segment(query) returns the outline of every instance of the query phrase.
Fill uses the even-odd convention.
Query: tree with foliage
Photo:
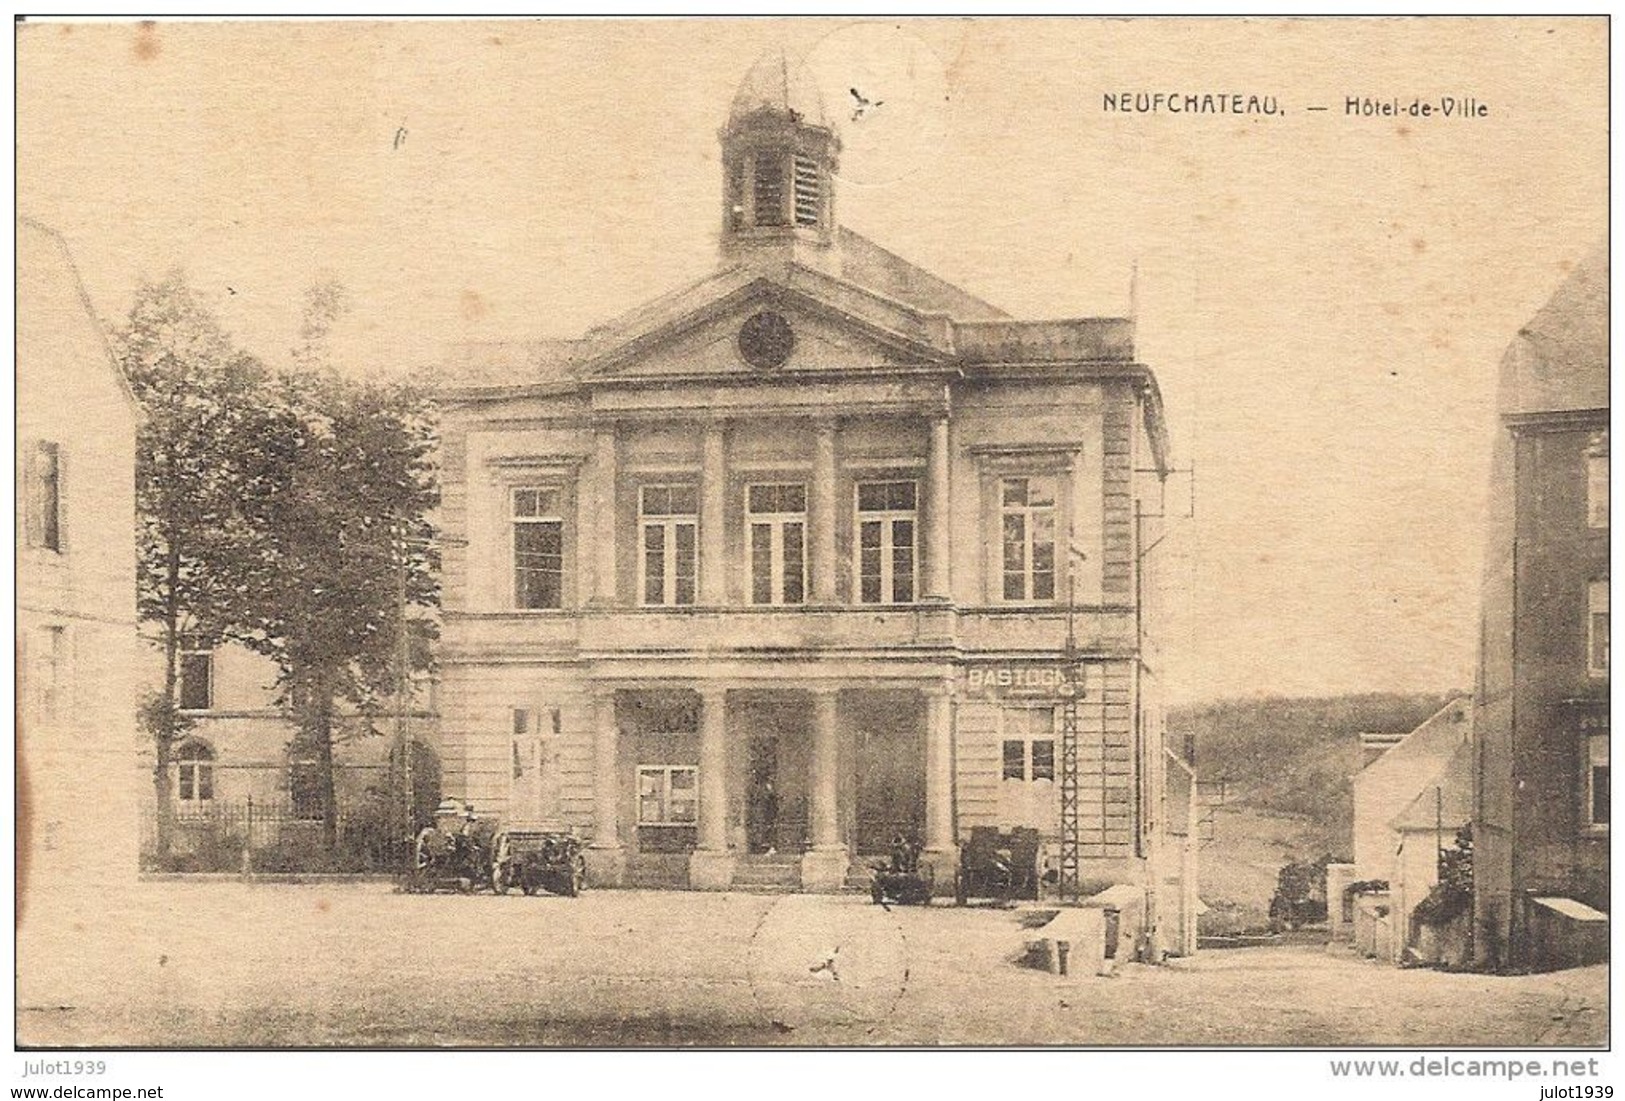
[[[294,355],[301,369],[282,377],[276,391],[273,438],[260,450],[259,491],[245,506],[259,535],[244,642],[277,664],[283,700],[299,729],[290,752],[297,763],[294,780],[320,803],[325,846],[336,844],[337,818],[333,750],[343,704],[372,713],[428,661],[424,646],[401,647],[402,638],[427,633],[426,620],[412,617],[411,607],[431,607],[437,602],[436,561],[429,512],[437,504],[434,425],[428,400],[409,386],[345,381],[326,363],[322,340],[344,300],[330,285],[311,292],[302,346]]]
[[[327,360],[326,335],[346,307],[342,287],[320,284],[309,295],[293,372],[277,377],[233,343],[178,272],[156,284],[143,283],[116,343],[147,416],[138,456],[139,602],[141,618],[158,626],[165,671],[162,686],[142,705],[143,722],[154,740],[159,859],[167,856],[173,831],[171,765],[190,723],[179,702],[181,639],[194,634],[210,645],[232,640],[273,659],[279,670],[280,699],[299,729],[291,749],[295,784],[315,786],[329,851],[337,840],[332,745],[343,704],[368,712],[427,663],[424,620],[411,618],[409,606],[432,606],[437,596],[430,511],[436,502],[433,424],[427,400],[405,386],[344,381]]]
[[[168,855],[173,831],[170,768],[174,752],[190,725],[178,699],[181,638],[192,634],[212,642],[237,635],[246,588],[245,570],[253,562],[258,535],[239,506],[258,489],[246,457],[251,456],[265,427],[264,408],[269,376],[261,363],[235,347],[212,313],[199,300],[178,270],[155,282],[140,283],[126,324],[113,335],[123,368],[146,414],[137,447],[136,492],[138,523],[138,607],[141,620],[156,626],[164,663],[163,685],[141,702],[141,722],[153,740],[158,856]]]
[[[1425,924],[1442,925],[1470,911],[1473,900],[1473,831],[1470,821],[1458,830],[1452,847],[1440,850],[1438,862],[1438,880],[1427,895],[1412,911],[1413,920]]]

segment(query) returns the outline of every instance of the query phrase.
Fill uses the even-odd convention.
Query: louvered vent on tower
[[[815,160],[809,157],[798,155],[794,157],[794,215],[796,224],[802,226],[817,226],[820,220],[819,213],[821,195],[818,166]]]
[[[754,224],[758,226],[781,226],[786,224],[784,163],[776,157],[762,156],[756,161],[754,188]]]

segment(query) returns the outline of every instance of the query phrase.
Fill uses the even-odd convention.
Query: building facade
[[[1472,701],[1465,697],[1453,699],[1408,734],[1362,733],[1363,768],[1352,777],[1354,863],[1328,866],[1327,902],[1334,942],[1353,937],[1359,948],[1398,964],[1420,935],[1411,916],[1439,880],[1441,851],[1455,845],[1458,831],[1469,822],[1471,813]],[[1386,890],[1367,890],[1357,900],[1346,891],[1353,884],[1387,883]],[[1365,927],[1367,914],[1374,918],[1367,940],[1362,944],[1355,926]]]
[[[1035,827],[1050,844],[1059,836],[1063,701],[1078,690],[1081,878],[1096,885],[1178,878],[1182,854],[1165,850],[1164,747],[1153,566],[1168,449],[1153,372],[1136,360],[1130,319],[1019,321],[839,225],[834,184],[841,144],[806,73],[775,56],[745,77],[722,130],[721,263],[712,275],[594,329],[579,341],[462,346],[448,359],[443,400],[444,633],[440,669],[447,790],[507,819],[569,822],[589,835],[593,881],[728,887],[777,863],[805,890],[838,888],[860,856],[886,853],[897,835],[921,840],[940,887],[950,884],[958,846],[976,827]],[[1082,684],[1059,664],[1072,598]]]
[[[1501,422],[1493,453],[1490,534],[1483,594],[1481,652],[1475,721],[1475,958],[1485,966],[1516,967],[1568,964],[1605,952],[1609,885],[1610,774],[1609,767],[1608,268],[1606,250],[1581,263],[1515,340],[1503,359],[1499,406]]]
[[[139,409],[92,310],[64,242],[55,232],[26,218],[16,223],[17,261],[16,374],[17,736],[18,786],[17,861],[20,900],[34,884],[51,891],[75,883],[133,881],[136,868],[136,691],[139,657],[136,623],[134,461]]]
[[[172,833],[167,858],[159,853],[154,784],[142,787],[142,851],[145,864],[201,871],[234,870],[241,866],[244,847],[262,867],[281,860],[297,871],[318,857],[325,806],[318,754],[302,749],[297,728],[281,698],[276,664],[241,645],[182,635],[177,662],[177,705],[188,727],[172,749],[169,782]],[[404,834],[407,803],[415,805],[414,821],[425,822],[440,797],[438,727],[432,678],[422,675],[407,696],[371,714],[343,708],[334,726],[334,784],[341,848],[353,862],[383,871],[388,856],[380,838],[386,832]],[[146,690],[155,691],[163,684],[163,657],[153,637],[142,656]],[[155,763],[150,743],[141,750],[147,776]],[[403,745],[413,745],[413,771],[405,769]]]

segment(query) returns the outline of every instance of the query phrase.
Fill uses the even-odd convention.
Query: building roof
[[[1503,357],[1500,380],[1499,413],[1509,415],[1607,408],[1609,401],[1609,328],[1609,259],[1605,243],[1577,262],[1544,306],[1523,326]]]
[[[1470,697],[1458,697],[1452,699],[1416,728],[1393,743],[1388,749],[1365,766],[1357,776],[1363,778],[1383,771],[1417,777],[1417,783],[1427,782],[1447,764],[1459,745],[1471,738],[1472,722],[1472,707]],[[1372,735],[1361,734],[1362,747],[1376,748]],[[1383,741],[1392,736],[1378,735]]]
[[[531,340],[457,342],[448,345],[436,368],[436,385],[442,389],[453,390],[488,387],[573,385],[574,369],[586,342],[579,340],[539,339]]]
[[[1007,320],[1011,316],[1001,309],[900,257],[865,237],[843,226],[838,228],[836,245],[839,255],[841,276],[847,280],[925,312],[949,314],[959,320]]]
[[[1453,833],[1472,820],[1474,785],[1472,746],[1470,742],[1461,742],[1443,767],[1431,777],[1416,797],[1390,824],[1397,831],[1429,831],[1442,828]]]
[[[792,61],[782,49],[767,51],[749,70],[739,86],[731,105],[729,115],[729,126],[765,109],[816,126],[828,126],[820,91],[810,72],[799,61]]]
[[[106,363],[123,399],[136,415],[138,424],[144,422],[146,415],[113,348],[106,329],[97,315],[66,241],[58,231],[30,217],[19,214],[16,218],[16,253],[19,269],[27,268],[40,278],[53,282],[64,298],[74,299],[82,307],[84,316],[95,330],[96,338],[106,353]]]
[[[1020,321],[993,304],[903,258],[854,231],[837,225],[828,239],[814,242],[790,232],[739,252],[724,251],[723,262],[707,276],[630,309],[588,330],[580,340],[461,343],[450,347],[438,380],[441,392],[473,400],[580,385],[615,384],[624,367],[644,351],[721,313],[763,298],[790,302],[838,320],[906,359],[947,370],[993,376],[1003,371],[1054,372],[1056,377],[1129,379],[1141,389],[1154,461],[1160,470],[1168,467],[1168,445],[1159,389],[1150,370],[1135,360],[1134,321],[1116,316]],[[757,61],[741,83],[729,110],[729,127],[767,110],[802,126],[829,127],[817,85],[805,67],[774,50]]]
[[[1452,698],[1428,719],[1369,762],[1355,776],[1357,808],[1361,805],[1359,792],[1379,793],[1370,813],[1385,816],[1396,807],[1404,808],[1387,824],[1394,829],[1415,828],[1404,824],[1416,808],[1425,804],[1427,828],[1434,826],[1434,791],[1460,754],[1466,753],[1462,767],[1468,768],[1467,807],[1460,821],[1452,823],[1447,815],[1446,825],[1457,826],[1471,817],[1471,757],[1472,705],[1469,697]],[[1371,751],[1375,746],[1362,734],[1362,746]]]

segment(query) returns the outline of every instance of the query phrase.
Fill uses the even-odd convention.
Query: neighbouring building
[[[17,220],[16,409],[17,799],[17,866],[19,906],[62,887],[133,880],[137,864],[136,682],[140,657],[136,621],[134,478],[135,441],[141,413],[95,316],[62,237],[40,224],[22,217]]]
[[[860,858],[886,853],[897,834],[920,838],[941,890],[949,889],[959,846],[976,827],[1035,827],[1051,850],[1059,836],[1062,704],[1074,683],[1059,667],[1071,595],[1083,662],[1079,730],[1081,877],[1086,884],[1156,886],[1179,880],[1187,847],[1168,843],[1155,555],[1169,453],[1156,378],[1136,357],[1131,319],[1018,320],[838,224],[835,188],[840,142],[805,71],[775,55],[748,73],[721,129],[722,201],[690,216],[720,219],[721,259],[715,273],[568,341],[459,346],[443,366],[444,639],[440,662],[446,789],[511,820],[567,822],[588,834],[593,881],[714,888],[776,880],[813,891],[840,888]],[[1189,818],[1188,783],[1175,795],[1173,814]]]
[[[1353,776],[1353,864],[1328,868],[1328,903],[1335,940],[1351,935],[1357,947],[1369,954],[1398,962],[1413,937],[1411,914],[1438,881],[1440,851],[1454,845],[1459,831],[1471,815],[1472,700],[1457,697],[1408,734],[1362,733],[1363,768]],[[1354,898],[1345,889],[1351,884],[1387,883],[1387,890],[1370,890]]]
[[[327,858],[319,853],[325,804],[316,754],[301,751],[297,726],[281,702],[275,663],[239,644],[220,644],[183,634],[178,659],[177,704],[189,727],[172,749],[169,782],[173,826],[167,867],[200,871],[233,870],[242,865],[242,849],[251,849],[251,867],[296,869]],[[410,832],[405,822],[409,784],[417,822],[425,823],[440,796],[437,719],[432,678],[423,675],[406,699],[390,702],[371,714],[345,709],[334,728],[334,775],[341,861],[355,868],[382,868],[388,860],[387,839]],[[142,847],[145,863],[159,863],[152,746],[143,745],[142,762],[150,781],[143,786]],[[163,661],[154,636],[142,661],[148,691],[162,684]],[[413,744],[413,770],[407,770],[402,745]]]
[[[1475,712],[1475,957],[1481,965],[1510,968],[1557,966],[1605,957],[1609,900],[1610,760],[1609,744],[1608,265],[1605,248],[1577,264],[1546,305],[1520,331],[1503,358],[1492,469],[1490,529],[1482,600],[1481,653]]]

